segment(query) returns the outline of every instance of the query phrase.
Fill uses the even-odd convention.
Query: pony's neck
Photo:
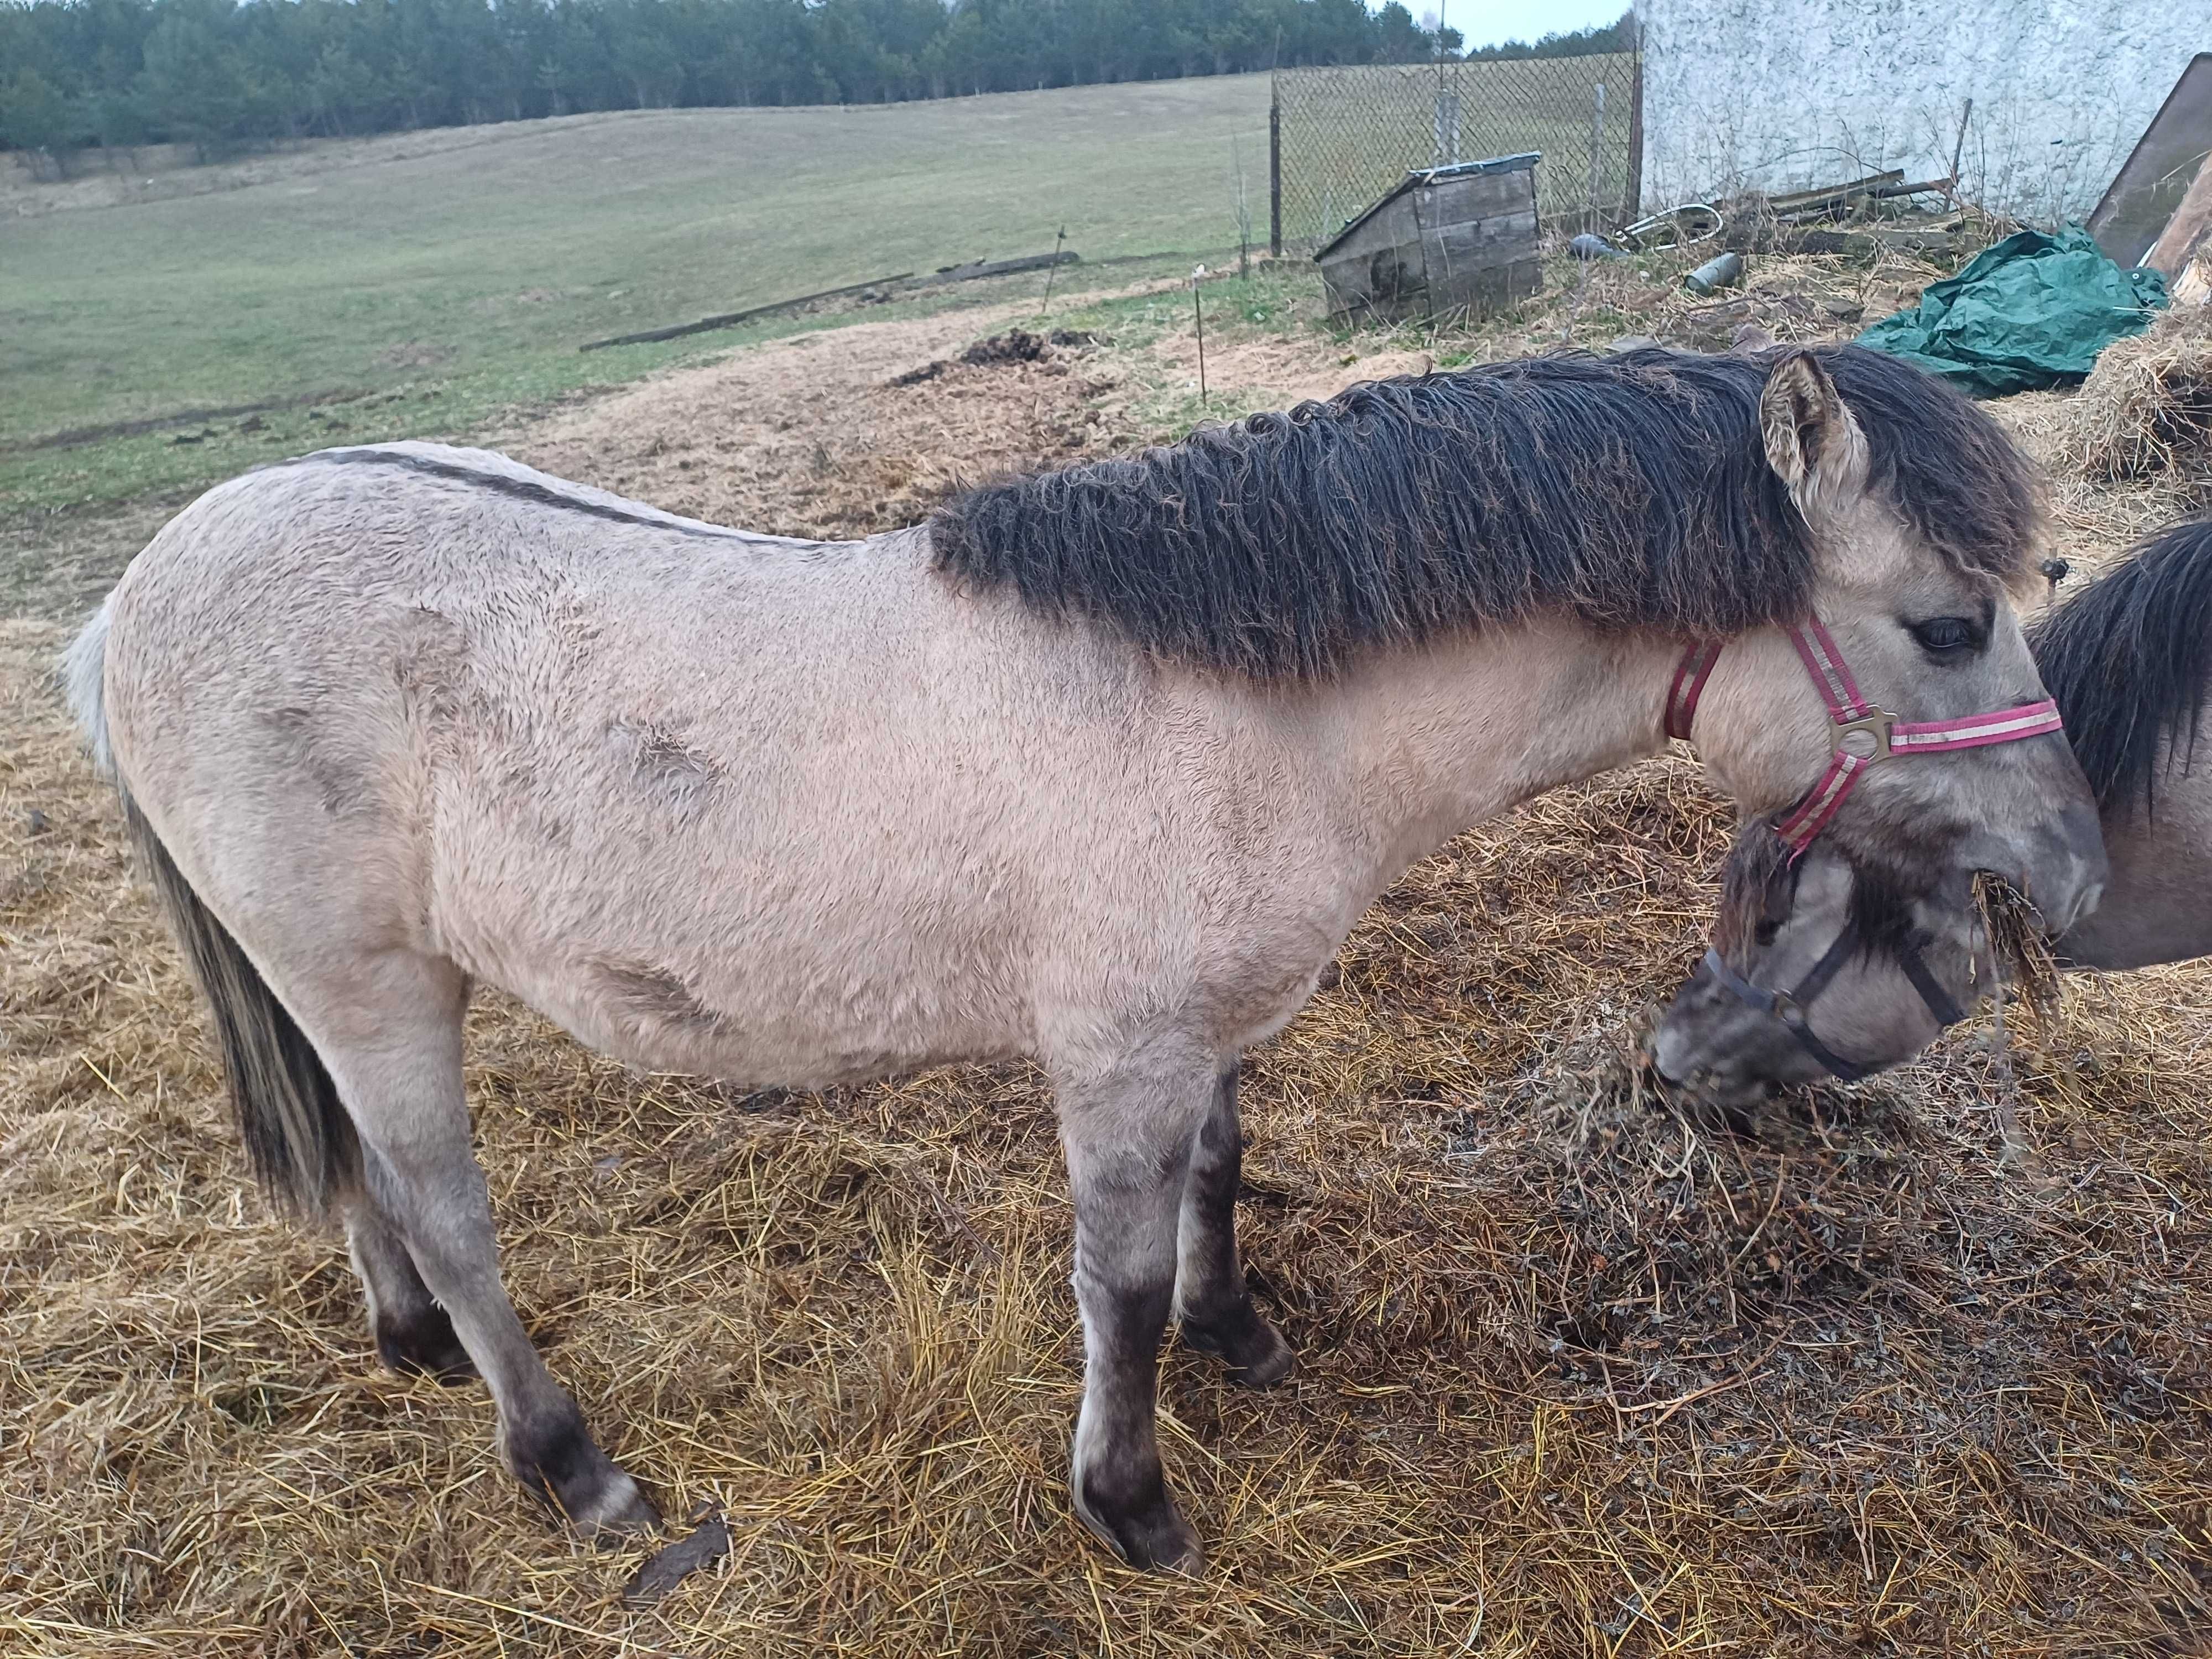
[[[1363,815],[1378,889],[1456,834],[1542,793],[1656,752],[1665,744],[1662,710],[1681,644],[1656,635],[1601,635],[1567,620],[1545,618],[1495,629],[1420,653],[1391,653],[1340,684],[1350,810]]]

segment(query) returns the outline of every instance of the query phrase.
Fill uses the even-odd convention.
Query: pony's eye
[[[1911,632],[1923,648],[1936,653],[1950,653],[1964,650],[1973,645],[1975,637],[1973,627],[1966,620],[1956,617],[1939,617],[1909,625]]]

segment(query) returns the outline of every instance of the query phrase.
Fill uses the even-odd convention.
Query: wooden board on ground
[[[915,273],[903,272],[778,301],[732,313],[720,313],[690,322],[588,342],[578,348],[586,352],[614,346],[658,342],[720,329],[810,303],[863,293],[907,280]]]

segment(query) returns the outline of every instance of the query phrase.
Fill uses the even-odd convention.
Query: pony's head
[[[1790,858],[1818,842],[1833,849],[1890,908],[1966,890],[1978,870],[2002,875],[2061,927],[2094,902],[2106,873],[2094,802],[2048,702],[2014,605],[2040,582],[2042,503],[2024,462],[1988,417],[1923,374],[1874,353],[1847,349],[1826,356],[1796,350],[1771,354],[1758,413],[1765,461],[1811,556],[1804,614],[1785,626],[1757,629],[1728,641],[1711,662],[1686,726],[1711,771],[1737,803],[1752,848],[1773,827]],[[1794,887],[1826,878],[1825,865],[1791,874]]]

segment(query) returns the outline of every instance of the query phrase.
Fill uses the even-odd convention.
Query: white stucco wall
[[[1644,38],[1645,160],[1643,199],[1648,210],[1746,185],[1777,191],[1899,167],[1914,180],[1947,174],[1966,99],[1974,100],[1960,172],[1967,197],[2039,223],[2086,216],[2195,52],[2212,50],[2212,0],[1637,0]]]

